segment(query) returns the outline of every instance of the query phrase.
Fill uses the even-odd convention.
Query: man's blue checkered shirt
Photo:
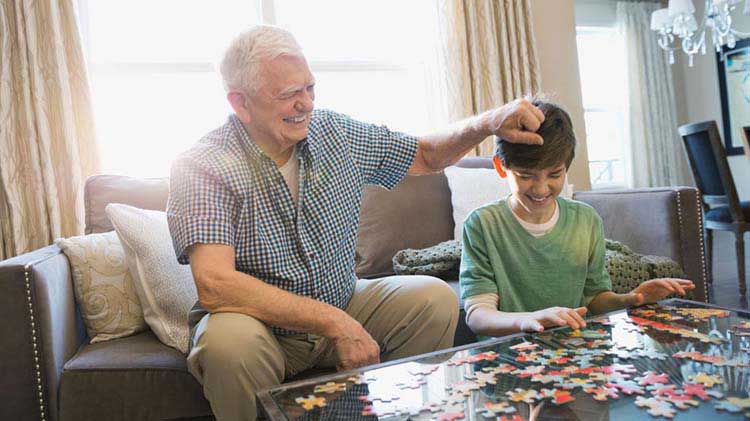
[[[307,138],[298,144],[299,174],[299,198],[296,208],[288,188],[276,165],[249,137],[240,121],[233,114],[226,124],[205,136],[195,146],[178,157],[172,167],[167,215],[176,255],[181,264],[189,263],[186,248],[197,243],[218,243],[235,247],[236,269],[285,290],[345,309],[352,295],[356,278],[354,271],[355,246],[364,184],[375,184],[390,189],[402,180],[413,160],[417,149],[416,138],[378,126],[355,121],[344,115],[324,110],[317,110],[312,113]],[[279,328],[273,328],[276,334],[295,333]]]

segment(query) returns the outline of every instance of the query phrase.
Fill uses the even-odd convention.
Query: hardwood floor
[[[745,309],[749,308],[747,297],[741,297],[739,293],[739,285],[737,279],[737,271],[734,233],[728,232],[714,231],[713,276],[713,283],[709,289],[710,302],[722,306]],[[745,236],[745,257],[746,273],[750,273],[750,257],[748,251],[750,251],[750,237],[747,233]],[[750,280],[746,280],[746,281],[750,287]]]

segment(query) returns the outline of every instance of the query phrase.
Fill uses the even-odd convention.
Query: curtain
[[[540,85],[540,72],[533,30],[530,0],[438,0],[437,5],[438,32],[439,46],[436,68],[442,70],[436,81],[436,91],[444,94],[443,100],[436,99],[432,101],[447,121],[456,121],[502,105],[524,95],[538,93]],[[494,142],[489,138],[475,148],[474,155],[491,155]]]
[[[650,17],[652,12],[661,7],[658,3],[646,2],[618,2],[616,17],[618,30],[624,36],[629,79],[628,84],[628,121],[629,141],[627,145],[626,172],[630,187],[647,187],[685,185],[690,185],[690,173],[682,150],[681,139],[677,130],[678,125],[672,71],[664,52],[658,45],[656,36],[650,29]]]
[[[48,245],[56,238],[82,234],[84,225],[83,184],[86,177],[98,169],[98,156],[95,143],[89,90],[81,43],[76,21],[73,0],[3,0],[0,4],[0,260]]]

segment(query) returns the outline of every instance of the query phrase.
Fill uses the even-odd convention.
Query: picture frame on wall
[[[724,132],[725,147],[727,155],[739,155],[744,153],[743,140],[744,136],[743,127],[750,126],[750,38],[737,41],[733,49],[723,45],[722,51],[717,53],[717,60]]]

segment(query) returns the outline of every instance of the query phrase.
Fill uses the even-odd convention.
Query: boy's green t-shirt
[[[611,289],[611,282],[605,267],[605,246],[601,219],[592,207],[584,203],[558,197],[559,219],[553,229],[542,237],[535,237],[522,227],[510,209],[507,198],[475,209],[466,219],[463,230],[463,244],[460,271],[461,298],[465,299],[479,294],[494,293],[499,295],[499,310],[507,312],[529,312],[555,306],[574,308],[586,305],[598,293]]]

